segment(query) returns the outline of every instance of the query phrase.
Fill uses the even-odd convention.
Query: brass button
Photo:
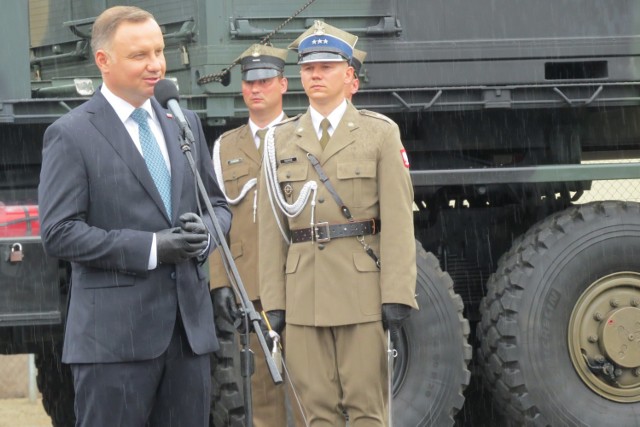
[[[325,199],[322,197],[321,196],[318,200],[318,203],[324,203]]]
[[[290,178],[291,176],[290,172],[287,172],[286,174],[286,178]]]
[[[321,244],[323,243],[319,244],[318,243],[318,248],[319,250],[323,250],[325,248],[325,244]]]

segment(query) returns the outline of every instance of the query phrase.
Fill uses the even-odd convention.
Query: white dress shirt
[[[339,124],[347,108],[347,104],[346,100],[342,100],[344,101],[337,107],[326,117],[330,123],[328,130],[329,135],[332,136],[335,130]],[[309,110],[311,115],[311,118],[314,129],[317,134],[319,140],[322,135],[322,130],[320,126],[321,122],[325,117],[316,110],[311,106],[309,106]]]

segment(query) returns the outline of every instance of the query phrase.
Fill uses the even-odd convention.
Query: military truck
[[[265,3],[248,0],[129,0],[33,0],[3,3],[0,96],[0,201],[8,206],[34,207],[45,126],[94,94],[101,82],[89,48],[92,22],[103,9],[119,3],[135,4],[152,12],[164,30],[168,75],[179,84],[182,105],[200,114],[210,144],[224,131],[244,123],[248,114],[240,93],[240,76],[234,61],[251,43],[262,42],[284,47],[318,19],[360,36],[356,47],[369,53],[359,75],[361,86],[354,105],[388,115],[399,124],[410,162],[415,194],[415,225],[418,260],[417,298],[422,310],[414,313],[394,344],[398,351],[393,374],[393,419],[396,426],[487,425],[579,426],[640,425],[640,205],[611,193],[604,200],[582,203],[595,182],[639,178],[640,173],[640,44],[640,5],[630,0],[537,1],[465,0],[273,0]],[[0,353],[35,353],[44,403],[56,426],[72,425],[72,392],[68,369],[60,363],[60,348],[68,289],[66,264],[45,257],[33,228],[0,237]],[[243,425],[242,393],[234,376],[233,331],[221,331],[224,340],[214,373],[215,396],[213,425]],[[285,98],[285,111],[290,117],[307,109],[294,53],[284,70],[290,86]],[[491,419],[485,420],[472,407],[485,408]]]

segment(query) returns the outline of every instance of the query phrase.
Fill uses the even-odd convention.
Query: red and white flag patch
[[[170,119],[173,119],[173,115],[170,113],[166,113],[166,117]]]
[[[405,149],[404,148],[400,150],[400,151],[403,163],[406,168],[409,168],[410,166],[407,154]]]

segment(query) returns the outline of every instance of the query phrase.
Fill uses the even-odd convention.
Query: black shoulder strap
[[[350,222],[353,221],[353,218],[348,207],[344,204],[342,200],[335,190],[328,177],[325,173],[320,164],[317,158],[311,153],[307,153],[307,157],[313,166],[317,173],[320,179],[327,189],[332,196],[335,201],[340,208],[342,213]]]
[[[312,153],[307,153],[307,157],[313,166],[321,180],[341,210],[342,214],[347,218],[349,222],[353,222],[354,220],[349,210],[335,190],[328,177],[325,173],[316,157]],[[371,247],[363,241],[365,240],[359,237],[358,241],[362,244],[365,251],[374,261],[378,269],[382,267],[379,259]]]

